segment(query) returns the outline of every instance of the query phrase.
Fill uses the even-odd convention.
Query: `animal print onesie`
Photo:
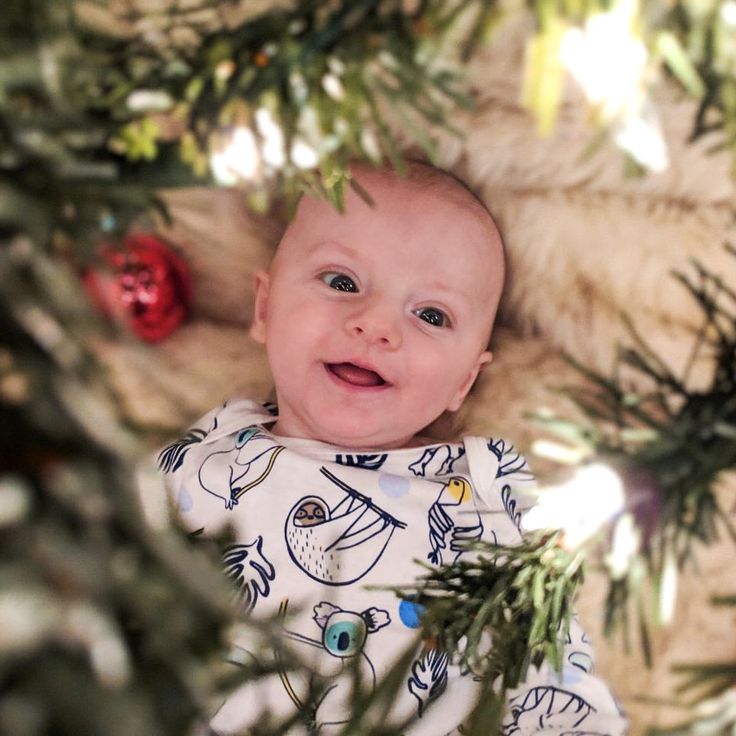
[[[478,683],[472,673],[464,673],[430,642],[418,642],[421,607],[381,588],[408,585],[422,572],[417,560],[433,565],[449,564],[468,554],[466,543],[478,539],[512,545],[520,540],[519,526],[534,482],[523,457],[502,440],[469,437],[459,444],[442,443],[387,451],[351,452],[312,440],[273,437],[266,428],[275,420],[276,407],[237,399],[209,413],[181,440],[164,449],[158,458],[177,512],[187,529],[213,536],[229,526],[236,542],[224,549],[224,567],[236,586],[240,603],[254,618],[280,617],[288,646],[308,661],[314,673],[312,681],[285,669],[235,691],[216,712],[208,728],[217,735],[247,733],[249,725],[261,721],[266,710],[281,717],[305,707],[307,689],[317,681],[322,694],[312,725],[321,733],[335,732],[346,719],[356,670],[363,686],[371,689],[414,642],[415,653],[389,718],[417,717],[406,734],[440,736],[456,731],[476,702]],[[577,623],[573,622],[562,678],[546,669],[532,670],[524,686],[510,696],[502,734],[622,734],[626,723],[606,686],[592,674],[591,649]],[[245,633],[233,652],[233,662],[247,662],[257,646]]]

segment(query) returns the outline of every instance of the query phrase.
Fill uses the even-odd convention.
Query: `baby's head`
[[[445,411],[458,409],[483,365],[492,359],[487,347],[503,284],[504,263],[501,237],[488,211],[466,187],[449,175],[426,164],[411,163],[405,178],[391,170],[354,166],[352,175],[374,201],[371,207],[354,190],[347,193],[344,213],[340,214],[328,203],[305,195],[279,245],[269,271],[257,273],[255,313],[251,335],[265,345],[275,385],[279,417],[273,428],[275,434],[313,439],[356,449],[405,447],[416,443],[415,435]]]

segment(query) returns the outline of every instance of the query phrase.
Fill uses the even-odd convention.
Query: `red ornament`
[[[186,263],[162,240],[155,236],[146,234],[130,234],[125,238],[121,251],[105,247],[102,252],[103,261],[113,270],[111,276],[106,276],[100,271],[88,272],[83,279],[93,299],[105,314],[126,324],[137,336],[148,342],[157,342],[167,337],[188,317],[191,304],[191,279]]]

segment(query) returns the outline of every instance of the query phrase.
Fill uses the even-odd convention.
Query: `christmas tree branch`
[[[562,668],[562,653],[572,611],[571,607],[582,579],[582,552],[572,553],[560,547],[559,535],[547,536],[531,535],[518,546],[482,545],[473,547],[474,554],[471,560],[459,559],[453,565],[435,568],[429,566],[414,590],[397,590],[397,595],[426,607],[422,622],[425,638],[436,641],[463,667],[480,676],[486,676],[502,693],[523,681],[529,666],[540,666],[545,660],[558,670]]]
[[[628,641],[628,610],[632,600],[645,653],[649,650],[648,623],[653,615],[661,622],[671,619],[677,575],[693,553],[694,544],[712,544],[723,529],[736,542],[731,512],[724,508],[715,490],[721,474],[736,467],[736,316],[729,307],[736,301],[736,293],[727,284],[727,278],[695,262],[692,274],[676,275],[703,312],[703,320],[681,375],[676,375],[637,332],[630,320],[626,322],[634,344],[619,351],[618,366],[613,378],[604,377],[570,359],[571,364],[590,382],[587,388],[563,390],[582,411],[586,422],[576,429],[558,418],[538,418],[551,432],[585,445],[619,470],[628,494],[622,511],[635,519],[635,529],[621,537],[622,552],[613,549],[604,561],[611,577],[606,606],[606,630],[622,627]],[[710,384],[696,390],[689,385],[692,367],[707,347],[712,368]],[[621,377],[620,367],[627,368],[626,383]],[[649,605],[649,592],[654,593],[653,606]]]

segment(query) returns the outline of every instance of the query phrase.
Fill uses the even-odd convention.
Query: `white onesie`
[[[280,615],[288,644],[309,660],[325,693],[315,714],[318,733],[329,733],[346,720],[356,665],[363,685],[371,689],[395,665],[396,659],[414,643],[417,651],[389,717],[417,716],[407,734],[438,736],[456,731],[475,705],[479,686],[472,674],[462,673],[439,648],[418,641],[421,607],[381,588],[410,585],[422,571],[417,560],[433,565],[449,564],[468,553],[464,546],[474,539],[513,545],[520,540],[519,521],[532,502],[534,480],[523,457],[503,440],[469,437],[459,444],[442,443],[387,451],[350,451],[316,441],[272,436],[265,427],[275,421],[275,406],[236,399],[209,413],[181,440],[163,449],[158,458],[177,511],[186,528],[212,536],[230,526],[236,540],[222,554],[226,573],[234,581],[241,606],[255,618]],[[622,734],[627,724],[606,686],[592,674],[592,652],[581,628],[573,621],[561,677],[547,668],[530,671],[526,684],[510,695],[502,734]],[[308,682],[293,672],[282,671],[234,691],[213,717],[209,729],[217,735],[246,733],[265,708],[282,717],[303,708]],[[242,657],[252,646],[247,637],[237,643]]]

